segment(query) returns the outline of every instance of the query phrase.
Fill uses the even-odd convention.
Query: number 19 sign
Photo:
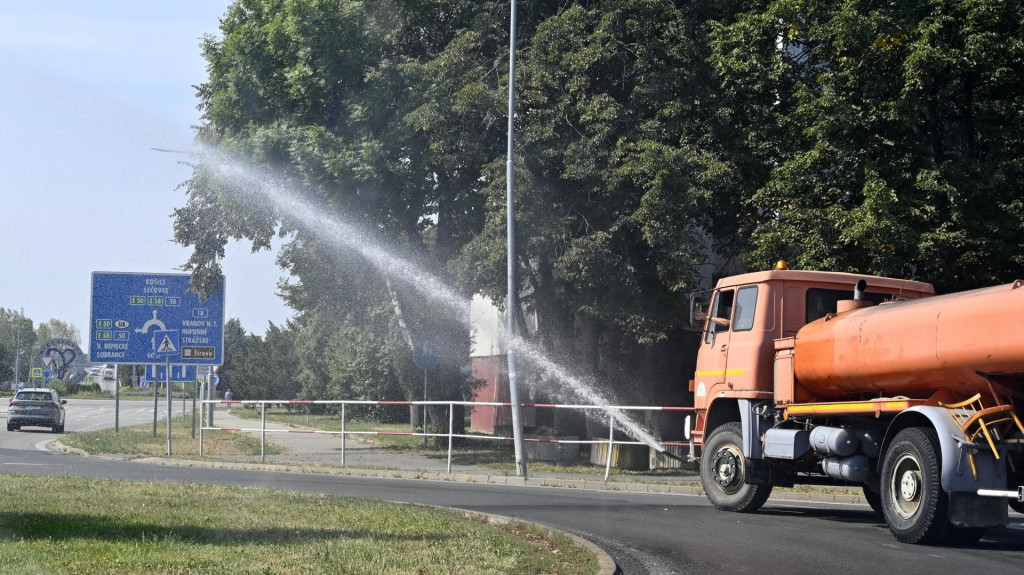
[[[93,272],[92,277],[92,294],[89,353],[91,363],[163,364],[168,355],[167,337],[157,338],[158,332],[178,332],[172,347],[177,348],[172,360],[174,364],[205,365],[219,365],[223,362],[224,294],[224,277],[220,278],[220,289],[202,303],[196,294],[188,291],[191,276],[187,274],[153,274]]]

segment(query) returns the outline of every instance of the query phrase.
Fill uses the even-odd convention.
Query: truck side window
[[[734,292],[731,290],[722,290],[715,294],[714,301],[712,305],[712,313],[711,317],[727,319],[731,319],[732,313]],[[719,327],[709,320],[707,332],[705,336],[705,343],[711,344],[713,338],[713,334],[719,331],[729,331],[728,328]]]
[[[753,328],[758,291],[757,286],[747,286],[739,289],[736,296],[735,317],[732,327],[733,331],[748,331]]]

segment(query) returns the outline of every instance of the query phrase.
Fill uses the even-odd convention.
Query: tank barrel
[[[1019,377],[1024,376],[1024,291],[1013,284],[907,301],[900,301],[854,310],[807,324],[796,334],[794,370],[796,380],[810,397],[840,399],[859,394],[929,398],[940,388],[947,387],[962,395],[988,390],[988,380],[980,374],[999,374],[1015,393],[1023,392]],[[857,293],[862,287],[858,281]]]

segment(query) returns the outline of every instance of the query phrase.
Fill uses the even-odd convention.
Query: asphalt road
[[[895,541],[883,524],[867,507],[818,503],[799,504],[770,501],[758,514],[734,514],[715,511],[702,497],[425,481],[161,466],[55,454],[31,448],[0,449],[0,472],[233,485],[294,490],[444,506],[521,518],[542,523],[586,537],[610,553],[625,574],[747,573],[760,575],[806,573],[852,574],[899,573],[908,575],[946,573],[1020,574],[1024,569],[1024,519],[1014,514],[1009,528],[992,530],[975,549],[962,549],[904,545]]]
[[[69,399],[65,409],[65,434],[114,427],[115,423],[114,400]],[[0,431],[0,448],[21,449],[42,449],[45,444],[60,436],[47,428],[37,427],[24,427],[20,432],[6,432],[6,421],[8,405],[11,397],[0,398]],[[147,400],[122,400],[120,404],[119,425],[124,426],[152,423],[154,407],[151,399]],[[166,420],[167,402],[161,397],[158,406],[158,420]],[[174,416],[182,414],[182,405],[180,399],[171,403]],[[191,410],[191,401],[185,406]],[[166,427],[157,431],[166,433]]]

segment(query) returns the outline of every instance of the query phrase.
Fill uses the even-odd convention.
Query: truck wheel
[[[883,511],[881,494],[872,490],[871,488],[865,485],[863,488],[863,492],[864,498],[873,511],[874,511],[880,515],[884,515]]]
[[[734,422],[720,426],[713,431],[703,449],[700,466],[702,484],[708,498],[717,509],[740,512],[753,512],[760,508],[768,498],[772,489],[772,485],[754,485],[746,483],[746,461],[742,453],[742,434],[740,423]]]
[[[933,429],[914,427],[898,432],[885,456],[882,471],[882,501],[883,513],[890,530],[897,540],[906,543],[940,543],[946,537],[948,524],[946,518],[947,495],[942,491],[940,481],[940,461],[937,434]]]

